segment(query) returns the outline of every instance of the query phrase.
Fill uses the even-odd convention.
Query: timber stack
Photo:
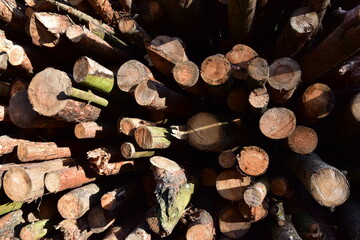
[[[311,0],[295,1],[269,0],[0,0],[0,240],[10,239],[33,240],[46,239],[85,240],[89,239],[124,240],[177,239],[196,240],[231,239],[360,240],[360,195],[357,190],[360,186],[360,8],[359,1]]]

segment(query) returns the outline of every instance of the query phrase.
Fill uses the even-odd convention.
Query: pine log
[[[96,180],[96,174],[90,169],[85,165],[83,166],[79,165],[68,168],[50,172],[45,175],[44,182],[46,188],[49,192],[54,193],[65,190],[75,188],[88,183],[92,182]]]
[[[290,99],[293,94],[295,90],[301,82],[301,70],[299,65],[296,61],[291,58],[284,57],[276,60],[270,65],[270,75],[268,81],[268,90],[270,97],[270,101],[277,103],[283,103]]]
[[[11,97],[10,93],[11,89],[11,84],[7,82],[1,81],[0,82],[0,96],[2,97],[9,98]]]
[[[30,202],[44,195],[45,188],[44,183],[44,178],[46,173],[66,168],[74,164],[74,159],[57,159],[49,161],[37,163],[31,163],[24,165],[15,166],[10,168],[5,174],[3,178],[3,187],[6,194],[11,200],[18,202]]]
[[[115,13],[112,7],[110,2],[107,0],[87,0],[96,12],[96,13],[100,15],[101,17],[106,23],[111,24],[114,19],[115,15]]]
[[[358,223],[360,218],[359,211],[360,207],[360,203],[356,199],[350,198],[350,199],[336,209],[336,211],[338,214],[344,226],[348,236],[350,240],[354,240],[359,239],[360,235],[360,228],[359,230],[360,225]]]
[[[0,218],[0,236],[4,239],[14,239],[15,234],[15,230],[14,228],[21,223],[23,223],[25,222],[23,218],[22,219],[23,211],[21,210],[16,210],[18,211],[11,212],[4,216]]]
[[[230,121],[223,116],[215,115],[210,113],[202,112],[195,115],[188,120],[186,128],[188,135],[188,143],[197,149],[206,151],[215,152],[221,152],[228,149],[238,146],[246,140],[246,136],[243,130],[242,121],[239,119],[235,119]]]
[[[259,88],[260,87],[264,87],[269,77],[269,70],[270,72],[269,66],[266,60],[260,57],[256,57],[254,58],[248,62],[247,70],[248,76],[247,80],[248,84],[248,87],[251,89]]]
[[[285,28],[279,37],[276,43],[276,46],[274,50],[276,57],[292,57],[296,55],[317,30],[319,26],[319,19],[315,9],[307,7],[302,7],[295,10],[292,14]]]
[[[20,161],[24,162],[28,162],[40,160],[49,160],[53,159],[70,157],[72,156],[71,149],[68,147],[58,147],[56,143],[52,142],[23,142],[25,143],[20,143],[17,148],[17,155]]]
[[[79,122],[94,121],[98,119],[101,111],[99,108],[85,103],[69,99],[68,98],[73,89],[71,86],[71,81],[65,72],[60,71],[52,68],[46,68],[46,69],[36,74],[33,78],[29,86],[29,99],[35,111],[42,115],[69,122]],[[48,79],[54,79],[49,83]]]
[[[308,7],[312,9],[317,13],[320,24],[321,23],[324,16],[326,12],[327,8],[329,8],[331,5],[331,1],[329,0],[308,0],[304,2]]]
[[[128,40],[131,44],[136,46],[141,51],[145,52],[146,46],[151,40],[151,38],[143,28],[131,17],[127,16],[122,16],[118,21],[118,27],[120,31]]]
[[[248,91],[245,90],[241,88],[233,88],[230,92],[227,97],[227,105],[229,109],[235,112],[242,113],[242,112],[246,112],[248,108],[248,98],[249,94]]]
[[[21,208],[23,205],[23,203],[19,202],[11,202],[4,204],[0,205],[0,216],[6,214],[10,212],[17,211],[15,210],[21,209]]]
[[[265,150],[264,150],[259,147],[255,146],[250,146],[248,147],[244,147],[241,151],[239,155],[237,155],[237,162],[239,167],[242,172],[248,175],[253,176],[257,176],[261,175],[265,173],[269,165],[269,157]]]
[[[221,167],[226,168],[232,168],[235,164],[237,160],[237,151],[239,148],[240,147],[235,147],[235,148],[221,152],[218,157],[218,162]]]
[[[320,83],[315,83],[307,88],[302,95],[300,99],[299,105],[300,115],[305,121],[310,123],[315,122],[329,115],[333,109],[335,104],[335,97],[333,91],[327,85]]]
[[[243,199],[243,195],[245,190],[249,186],[251,181],[250,177],[246,176],[243,175],[236,170],[234,169],[228,169],[223,171],[218,175],[218,176],[216,180],[216,188],[219,194],[224,198],[233,201],[237,201]]]
[[[302,182],[304,186],[319,204],[323,206],[330,207],[334,207],[340,205],[345,202],[348,198],[350,193],[349,184],[342,172],[335,168],[329,165],[322,161],[320,157],[314,153],[305,155],[301,155],[297,154],[288,159],[288,164],[294,173]]]
[[[15,95],[18,91],[23,90],[27,90],[29,85],[29,82],[25,80],[21,79],[17,79],[13,82],[12,82],[11,86],[10,95],[11,97]]]
[[[169,77],[172,75],[171,72],[177,62],[186,61],[188,60],[183,43],[179,38],[166,36],[164,35],[160,35],[153,39],[150,44],[147,45],[147,52],[150,60],[153,66],[160,72],[164,75]]]
[[[251,31],[252,30],[253,20],[255,13],[256,4],[256,0],[248,0],[244,1],[236,0],[228,0],[228,12],[229,24],[231,35],[235,42],[238,43],[243,42],[248,39]]]
[[[256,207],[260,205],[264,200],[267,194],[270,187],[270,184],[267,178],[265,177],[264,177],[254,182],[245,190],[243,198],[246,204],[247,204],[251,207]]]
[[[57,207],[60,214],[64,219],[77,219],[84,215],[90,208],[95,202],[99,200],[98,197],[100,189],[96,184],[91,183],[82,187],[77,188],[65,194],[59,199]]]
[[[172,140],[176,140],[171,136],[171,130],[167,128],[151,126],[147,126],[143,125],[138,127],[135,131],[134,136],[136,141],[138,145],[139,146],[144,149],[163,149],[167,148],[171,146]]]
[[[271,108],[266,111],[261,117],[259,122],[259,126],[262,133],[267,137],[271,139],[283,139],[291,135],[294,130],[296,126],[296,119],[295,115],[292,111],[285,108]]]
[[[129,159],[133,159],[146,157],[150,157],[154,155],[155,153],[155,151],[143,151],[133,144],[129,142],[125,142],[121,145],[120,150],[121,148],[121,154],[124,158]]]
[[[12,121],[10,119],[8,106],[6,106],[0,105],[0,122],[8,122]]]
[[[137,118],[133,118],[125,117],[123,118],[119,118],[118,123],[118,132],[121,133],[122,133],[128,136],[133,136],[137,128],[143,125],[148,126],[153,126],[157,125],[153,122],[152,122]]]
[[[233,69],[232,75],[236,78],[246,80],[248,76],[246,70],[249,62],[253,59],[259,55],[253,49],[246,45],[240,44],[238,44],[233,47],[231,51],[229,51],[226,55],[226,57],[232,65]]]
[[[16,138],[5,135],[1,136],[0,137],[0,156],[4,155],[5,154],[11,153],[14,149],[16,147],[21,143],[23,142],[27,142],[27,140],[19,138]]]
[[[74,132],[75,136],[79,139],[96,138],[113,138],[119,136],[119,135],[114,124],[110,123],[92,122],[83,122],[75,125]]]
[[[227,237],[233,239],[238,239],[242,237],[247,234],[250,229],[251,225],[251,223],[243,218],[238,209],[233,207],[230,207],[226,209],[219,215],[219,224],[220,232],[226,236]]]
[[[21,240],[36,240],[40,239],[45,236],[48,232],[49,230],[47,225],[49,222],[49,220],[41,220],[27,225],[22,228],[19,235]]]
[[[295,130],[293,132],[286,140],[286,144],[289,149],[294,152],[300,154],[308,154],[312,152],[316,149],[318,141],[318,137],[315,131],[312,129],[308,127],[302,126],[296,126]]]
[[[130,198],[135,195],[136,186],[129,184],[131,185],[129,185],[125,187],[120,187],[113,190],[104,194],[101,198],[100,201],[101,207],[105,210],[109,211],[113,211],[121,205],[129,198]]]
[[[243,199],[239,201],[238,209],[243,217],[243,218],[251,222],[256,222],[265,218],[268,214],[268,205],[266,202],[266,201],[261,202],[259,205],[254,207],[247,204],[244,199]]]
[[[12,48],[11,47],[7,53],[8,55],[8,60],[11,65],[16,66],[30,74],[34,73],[33,72],[33,66],[31,60],[26,53],[24,48],[18,45],[14,45]]]
[[[250,92],[248,99],[250,107],[251,112],[257,115],[259,115],[261,116],[267,109],[269,102],[270,98],[266,88],[256,88]]]
[[[24,13],[24,9],[20,7],[19,3],[14,0],[8,0],[4,1],[1,1],[0,4],[1,13],[0,16],[0,20],[6,23],[10,26],[18,31],[18,32],[23,33],[25,29],[25,24],[27,20],[27,19]]]
[[[289,184],[287,178],[286,178],[282,176],[279,176],[271,179],[270,187],[271,193],[277,196],[282,197],[286,195],[288,193],[289,189]]]
[[[186,233],[186,240],[210,240],[214,239],[215,235],[215,230],[212,216],[206,211],[201,209],[199,209],[199,210],[189,216],[191,222],[188,225],[188,227]]]
[[[291,239],[294,240],[302,240],[302,239],[298,234],[294,226],[293,226],[291,222],[288,221],[287,220],[283,226],[273,226],[272,231],[272,239],[275,240]]]
[[[358,40],[360,35],[360,5],[349,11],[348,11],[342,23],[323,41],[312,51],[300,59],[299,63],[300,63],[303,74],[302,81],[308,82],[313,80],[329,70],[334,66],[348,58],[360,49],[360,44]],[[334,57],[328,58],[329,54]]]
[[[218,176],[218,174],[215,169],[211,168],[205,168],[201,170],[199,174],[200,182],[203,186],[208,187],[212,187],[216,186],[216,180]]]

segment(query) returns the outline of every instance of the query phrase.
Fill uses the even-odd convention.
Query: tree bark
[[[96,12],[96,13],[100,15],[101,17],[106,23],[111,24],[113,21],[115,17],[115,13],[109,1],[107,0],[88,0],[88,1],[93,8]]]
[[[83,122],[75,125],[74,132],[75,136],[79,139],[96,138],[111,138],[119,136],[119,135],[114,124],[110,123],[92,122]]]
[[[360,225],[358,224],[360,217],[359,213],[360,205],[358,201],[354,199],[350,199],[347,201],[342,205],[337,208],[336,209],[336,213],[337,212],[346,230],[348,236],[350,240],[354,240],[359,239],[360,235],[360,228],[359,230]]]
[[[316,132],[312,129],[308,127],[302,126],[296,126],[295,130],[293,132],[286,140],[286,146],[292,151],[299,154],[308,154],[312,152],[316,149],[318,141],[318,137]]]
[[[246,45],[240,44],[236,44],[226,55],[226,57],[232,65],[233,70],[232,74],[235,78],[245,80],[247,79],[247,72],[246,72],[248,64],[251,60],[258,56],[258,54],[253,49]]]
[[[250,177],[246,176],[243,175],[236,170],[234,169],[228,169],[223,171],[218,175],[218,176],[216,180],[216,188],[218,192],[222,197],[231,201],[237,201],[243,199],[243,195],[245,190],[249,186],[251,181]]]
[[[261,117],[259,122],[259,126],[262,133],[267,137],[271,139],[282,139],[286,138],[291,135],[294,130],[296,126],[296,119],[295,115],[292,111],[285,108],[271,108],[266,111]]]
[[[219,222],[220,232],[226,236],[227,237],[233,239],[238,239],[244,236],[250,230],[251,224],[250,222],[244,219],[237,208],[231,207],[230,208],[226,208],[219,216]]]
[[[241,171],[247,175],[253,176],[257,176],[261,175],[265,173],[269,165],[269,157],[265,150],[261,149],[260,147],[254,146],[250,146],[248,147],[244,147],[241,151],[239,155],[237,155],[237,162],[239,167]]]
[[[129,142],[124,142],[121,146],[121,153],[124,158],[129,159],[134,159],[146,157],[150,157],[154,155],[155,153],[155,151],[143,151],[141,150],[133,144]]]
[[[1,136],[0,137],[0,156],[4,155],[5,154],[11,153],[14,149],[16,147],[21,143],[23,142],[27,142],[28,140],[17,138],[15,138],[5,135]]]

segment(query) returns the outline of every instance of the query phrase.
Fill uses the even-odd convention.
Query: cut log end
[[[180,86],[184,88],[188,88],[194,86],[197,82],[199,78],[199,70],[198,66],[194,63],[190,61],[184,61],[182,62],[178,62],[172,70],[173,76],[175,80]]]
[[[4,177],[3,182],[3,187],[6,194],[10,199],[16,202],[21,202],[25,199],[28,199],[32,188],[31,184],[31,180],[26,171],[22,168],[13,167],[8,170]]]
[[[158,169],[162,169],[171,172],[176,172],[181,170],[181,167],[175,162],[171,160],[164,157],[156,156],[150,158],[150,163],[155,167]]]
[[[220,154],[218,158],[218,162],[221,167],[226,168],[230,168],[234,166],[237,160],[235,151],[229,150],[221,153]]]
[[[148,80],[154,80],[154,78],[151,72],[145,65],[140,62],[136,60],[130,60],[121,65],[122,66],[118,69],[117,76],[117,84],[120,89],[121,90],[125,92],[134,92],[137,85],[143,81]]]
[[[262,149],[258,147],[254,146],[249,146],[251,147],[244,147],[244,148],[240,153],[237,160],[238,160],[238,164],[241,171],[248,175],[253,176],[257,176],[263,174],[267,170],[269,163],[269,157],[267,153]]]
[[[290,24],[292,28],[296,33],[297,34],[301,36],[301,35],[314,32],[318,26],[319,25],[319,21],[317,13],[312,9],[308,7],[297,8],[293,13],[290,19]]]
[[[285,196],[288,191],[288,181],[283,177],[276,177],[271,180],[270,187],[271,192],[275,195],[281,197]]]
[[[152,81],[142,81],[142,82],[138,84],[134,92],[136,101],[139,105],[144,106],[150,106],[154,100],[155,99],[158,97],[158,94],[156,86]]]
[[[230,238],[233,239],[238,239],[244,236],[250,230],[251,224],[250,222],[244,219],[237,208],[227,208],[219,217],[219,224],[220,230],[225,236]]]
[[[8,60],[11,65],[16,66],[17,66],[23,63],[24,59],[26,55],[25,51],[22,47],[18,45],[15,45],[9,50],[8,55]]]
[[[265,111],[269,103],[270,98],[266,88],[257,88],[250,92],[250,94],[248,100],[250,104],[250,107],[255,111],[259,110],[260,112],[264,110]]]
[[[126,142],[121,145],[121,150],[122,156],[126,158],[127,159],[131,158],[136,151],[134,145],[132,143]]]
[[[232,73],[235,78],[241,79],[245,79],[247,78],[247,74],[246,69],[249,61],[250,61],[259,55],[251,48],[245,45],[239,44],[238,44],[233,47],[231,51],[226,54],[226,58],[228,59],[230,63],[236,66],[233,70],[233,73]]]
[[[273,139],[282,139],[287,137],[291,135],[294,130],[296,126],[296,119],[295,115],[292,111],[285,108],[271,108],[264,113],[260,119],[259,124],[260,129],[263,134],[267,137]]]
[[[250,177],[241,175],[238,171],[233,169],[228,169],[230,170],[225,170],[218,175],[216,182],[216,188],[219,194],[224,198],[233,201],[237,201],[243,198],[243,196],[244,192],[249,185],[251,180]]]
[[[71,27],[67,28],[66,32],[66,36],[73,42],[79,42],[83,37],[85,33],[84,32],[83,28],[79,25],[72,25]]]
[[[136,130],[134,134],[135,139],[137,143],[141,148],[146,149],[159,149],[168,148],[171,144],[171,143],[166,137],[166,129],[161,128],[159,127],[139,126]]]
[[[293,132],[287,139],[287,143],[289,147],[293,152],[301,154],[307,154],[313,152],[317,146],[318,140],[317,134],[316,133],[313,129],[303,126],[297,126]]]
[[[217,85],[221,85],[228,81],[229,78],[231,73],[231,65],[229,61],[222,55],[221,54],[217,54],[209,57],[204,60],[201,66],[201,76],[202,78],[207,84],[217,86]]]
[[[46,173],[45,181],[46,185],[46,189],[51,193],[58,192],[61,186],[61,181],[57,173],[55,172],[51,172],[47,174]]]

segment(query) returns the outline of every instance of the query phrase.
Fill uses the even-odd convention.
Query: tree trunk
[[[227,237],[233,239],[238,239],[242,237],[250,230],[251,224],[250,222],[244,219],[237,208],[231,207],[227,208],[220,213],[219,218],[219,222],[220,232],[226,236]]]
[[[72,155],[71,151],[69,147],[58,147],[56,143],[52,142],[26,142],[24,143],[20,143],[17,148],[17,155],[20,161],[24,162],[28,162],[40,160],[44,161],[45,160],[49,160],[53,159],[71,157]]]
[[[75,136],[79,139],[96,138],[111,138],[118,137],[119,135],[114,124],[110,123],[92,122],[83,122],[75,125],[74,132]]]
[[[312,152],[316,149],[318,141],[318,137],[316,132],[312,129],[308,127],[302,126],[296,126],[295,130],[293,132],[286,140],[286,146],[292,151],[299,154],[308,154]]]
[[[269,165],[269,157],[265,150],[262,149],[256,146],[251,146],[247,147],[244,147],[241,151],[239,155],[237,155],[237,162],[239,167],[241,171],[247,175],[253,176],[257,176],[261,175],[265,173]]]
[[[216,180],[216,188],[218,192],[222,197],[231,201],[237,201],[243,199],[243,196],[244,192],[250,184],[251,181],[250,177],[246,176],[243,175],[236,170],[234,169],[228,169],[223,171],[218,175],[218,176]]]
[[[294,130],[296,126],[296,119],[295,115],[292,111],[285,108],[271,108],[264,113],[261,117],[259,122],[259,126],[262,133],[267,137],[271,139],[282,139],[286,138],[291,135]]]

